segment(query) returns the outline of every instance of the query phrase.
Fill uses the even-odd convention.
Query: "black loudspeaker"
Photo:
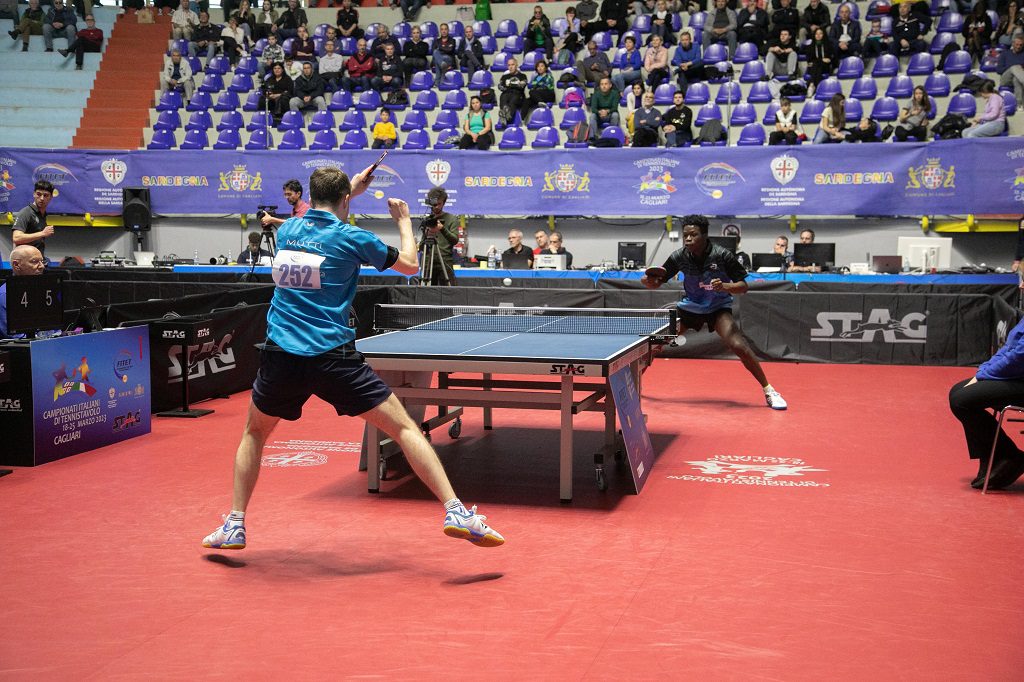
[[[124,187],[122,196],[123,200],[122,217],[125,229],[132,231],[149,231],[151,227],[152,213],[150,199],[150,193],[148,188]]]

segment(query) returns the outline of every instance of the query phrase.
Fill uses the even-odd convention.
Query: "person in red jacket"
[[[104,37],[102,30],[96,27],[93,14],[87,14],[85,18],[86,27],[78,31],[75,38],[66,49],[57,50],[66,60],[73,52],[75,56],[76,70],[82,70],[84,62],[84,52],[97,53],[101,52]]]
[[[342,87],[352,93],[357,87],[363,90],[369,90],[371,86],[371,79],[376,73],[376,61],[371,53],[367,51],[366,40],[361,38],[357,42],[357,51],[344,63],[344,68],[347,73],[342,79]]]

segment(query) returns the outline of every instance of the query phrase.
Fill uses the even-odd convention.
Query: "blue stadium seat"
[[[241,137],[238,128],[229,128],[220,130],[217,141],[213,144],[213,149],[218,150],[235,150],[242,145]]]
[[[899,104],[895,98],[885,96],[876,100],[872,108],[871,117],[878,121],[888,122],[897,120],[900,108]]]
[[[433,39],[439,37],[439,29],[437,24],[432,21],[426,21],[419,25],[423,37]]]
[[[729,103],[736,104],[742,100],[741,88],[738,82],[733,81],[729,81],[722,84],[719,88],[715,98],[716,104],[725,104]]]
[[[155,130],[151,142],[147,145],[147,149],[154,150],[163,150],[174,149],[176,146],[176,140],[173,130]]]
[[[458,143],[461,137],[460,131],[453,129],[448,129],[439,133],[433,148],[436,149],[453,149]]]
[[[600,137],[603,139],[610,139],[616,141],[618,147],[624,146],[625,142],[625,134],[621,127],[615,126],[608,126],[602,130]]]
[[[462,72],[458,70],[451,70],[444,73],[442,80],[438,87],[439,90],[445,92],[459,90],[465,86],[464,78]]]
[[[489,68],[490,72],[501,73],[507,71],[507,61],[512,56],[505,52],[501,52],[495,55]]]
[[[631,26],[631,30],[641,33],[651,33],[651,15],[640,14],[635,16]]]
[[[420,71],[413,74],[409,84],[409,90],[412,92],[419,92],[432,89],[434,82],[434,77],[432,72],[428,71]]]
[[[734,106],[731,113],[730,125],[735,126],[744,126],[753,123],[758,119],[754,105],[747,103],[741,103]]]
[[[324,129],[316,132],[313,142],[310,144],[309,149],[316,151],[324,151],[333,150],[338,148],[338,141],[336,133],[333,129]]]
[[[394,25],[391,30],[391,35],[397,38],[407,39],[411,37],[411,24],[405,21],[403,21]]]
[[[779,102],[773,101],[768,106],[761,122],[765,125],[774,126],[776,122],[776,113],[780,107]]]
[[[758,84],[765,74],[765,67],[763,62],[757,60],[744,63],[739,79],[740,83],[749,83]]]
[[[286,111],[283,115],[276,128],[281,131],[298,130],[302,130],[305,126],[303,113],[299,111]]]
[[[211,59],[207,63],[204,70],[206,74],[212,74],[223,75],[227,73],[231,70],[231,65],[229,60],[226,56],[221,54],[222,55],[216,55]]]
[[[535,50],[525,53],[521,64],[520,69],[524,71],[536,71],[536,63],[539,61],[546,60],[546,53],[542,50]]]
[[[722,113],[720,108],[717,104],[712,103],[701,106],[696,114],[694,124],[701,127],[707,120],[714,119],[722,120]]]
[[[704,52],[703,59],[704,66],[710,66],[728,60],[728,50],[726,45],[722,43],[711,43]]]
[[[336,123],[333,113],[329,110],[325,111],[317,111],[313,116],[310,123],[307,128],[311,132],[318,132],[324,130],[334,130]]]
[[[822,80],[818,85],[815,91],[814,99],[827,102],[836,94],[842,92],[842,86],[840,80],[835,77],[829,77]]]
[[[948,11],[941,14],[935,27],[935,31],[955,34],[959,34],[963,31],[964,19],[963,15],[955,11]]]
[[[356,109],[371,111],[379,109],[382,103],[381,97],[379,92],[372,90],[368,90],[359,94],[358,99],[355,104]]]
[[[899,59],[895,56],[891,54],[883,54],[877,58],[872,69],[871,76],[875,78],[886,77],[890,77],[896,75],[899,71]]]
[[[553,148],[558,147],[560,141],[557,128],[551,126],[547,126],[539,129],[532,144],[533,149]]]
[[[707,104],[710,99],[710,91],[708,85],[702,82],[699,82],[690,84],[684,98],[684,102],[688,105],[702,105]]]
[[[245,126],[241,112],[235,111],[231,111],[225,113],[217,124],[215,129],[218,131],[222,131],[230,129],[237,130]]]
[[[300,129],[290,129],[285,131],[281,141],[277,146],[278,149],[285,150],[297,150],[305,148],[306,143],[303,131]]]
[[[251,133],[248,140],[245,145],[245,150],[267,150],[270,146],[270,135],[268,129],[264,128],[256,129],[250,129]]]
[[[412,110],[431,111],[438,107],[438,100],[436,91],[431,90],[419,92],[412,106]]]
[[[690,14],[688,24],[689,28],[700,29],[704,29],[706,18],[706,12],[703,11]],[[695,40],[695,44],[698,44]]]
[[[524,41],[522,37],[518,35],[512,35],[505,38],[502,48],[502,51],[513,56],[521,54],[524,50]]]
[[[866,21],[870,21],[884,17],[888,17],[892,7],[891,0],[872,0],[869,5],[866,12],[865,17]]]
[[[312,33],[313,37],[319,37],[321,38],[326,37],[328,28],[330,28],[330,24],[322,23],[316,26]]]
[[[764,103],[771,102],[773,98],[768,82],[756,82],[752,84],[747,97],[747,102],[752,103]],[[751,62],[750,64],[757,64],[760,62]]]
[[[258,71],[258,59],[254,56],[250,55],[245,57],[240,58],[238,63],[235,67],[234,72],[236,74],[242,74],[255,75]]]
[[[351,110],[346,112],[338,129],[343,132],[362,129],[366,128],[366,121],[364,112],[360,110]]]
[[[517,126],[510,126],[503,132],[501,140],[499,144],[499,149],[506,150],[521,150],[525,144],[525,135],[522,129]]]
[[[353,107],[352,93],[345,90],[340,90],[333,93],[331,100],[328,104],[328,109],[332,111],[345,111]]]
[[[410,132],[414,130],[426,128],[428,124],[425,113],[419,110],[412,110],[406,117],[405,121],[400,125],[400,130],[404,132]]]
[[[338,52],[344,56],[350,56],[357,51],[357,39],[350,37],[343,37],[338,39],[338,43],[336,46]]]
[[[176,130],[181,127],[181,122],[179,112],[174,110],[172,111],[161,111],[158,116],[158,120],[154,123],[153,128],[156,131]]]
[[[219,74],[209,73],[204,76],[203,80],[198,89],[199,92],[212,93],[219,92],[224,89],[224,85],[223,76]]]
[[[478,70],[472,76],[468,88],[470,90],[477,91],[488,88],[494,88],[494,79],[490,72],[485,70]]]
[[[747,42],[738,44],[733,62],[737,64],[744,64],[751,63],[759,59],[759,52],[756,44]]]
[[[451,110],[441,110],[438,114],[432,127],[433,132],[439,132],[451,128],[459,128],[459,116],[457,111]]]
[[[764,128],[759,123],[749,123],[742,128],[737,143],[738,146],[764,146],[766,139]]]
[[[545,106],[540,106],[531,112],[526,125],[527,130],[539,130],[546,127],[554,126],[554,119],[553,112]]]
[[[341,144],[340,148],[349,150],[354,149],[364,149],[369,146],[366,133],[363,129],[347,131],[344,139]]]
[[[906,71],[906,75],[911,76],[918,76],[931,74],[934,70],[934,63],[932,55],[926,52],[911,54]],[[891,74],[894,76],[897,74]]]
[[[257,57],[261,57],[265,49],[268,44],[268,40],[265,38],[261,38],[254,43],[252,51],[252,54]]]
[[[237,110],[240,106],[240,100],[237,92],[227,90],[220,93],[214,106],[214,111],[222,112],[233,111]]]
[[[592,35],[592,40],[594,40],[597,45],[599,51],[607,52],[609,50],[613,47],[610,33],[604,31],[600,31]]]
[[[966,73],[970,71],[972,64],[972,59],[970,54],[964,50],[959,50],[948,55],[944,65],[943,71],[947,74],[960,73]]]
[[[184,140],[180,146],[181,150],[198,150],[207,149],[209,144],[206,130],[194,129],[188,131]]]
[[[212,115],[208,111],[197,111],[192,113],[184,128],[188,131],[195,130],[208,130],[213,127]]]
[[[1018,104],[1014,93],[1009,91],[1001,91],[1000,93],[1004,100],[1004,107],[1005,115],[1008,117],[1015,115]]]
[[[799,118],[800,123],[806,125],[815,124],[819,124],[822,116],[822,113],[826,107],[826,102],[814,99],[806,102],[801,110]]]
[[[422,129],[415,129],[410,131],[405,143],[402,145],[402,149],[422,150],[430,148],[430,138],[428,132]]]
[[[461,90],[454,90],[447,93],[443,102],[440,108],[451,110],[460,111],[464,109],[468,106],[468,100],[465,92]]]
[[[861,78],[864,74],[865,69],[863,60],[857,56],[852,56],[841,59],[837,72],[837,76],[840,80],[844,80]]]
[[[506,38],[512,35],[519,35],[519,30],[515,21],[511,19],[501,20],[497,29],[493,34],[495,38]]]
[[[160,100],[156,107],[156,111],[175,111],[183,107],[183,101],[182,92],[175,90],[170,90],[161,94]]]
[[[657,86],[654,91],[655,105],[672,105],[674,95],[677,90],[677,87],[675,83],[666,83]]]
[[[968,118],[973,118],[976,114],[976,103],[974,95],[966,91],[961,91],[950,98],[947,109],[947,113],[953,113],[960,114]]]
[[[587,111],[582,108],[574,107],[566,110],[558,127],[563,130],[571,130],[578,123],[586,123],[588,118]]]
[[[210,93],[206,92],[195,92],[186,107],[186,111],[204,111],[212,108],[213,102]]]
[[[930,13],[932,17],[938,16],[950,9],[950,0],[931,0],[930,7]]]
[[[930,54],[935,55],[940,55],[948,44],[956,40],[956,36],[950,33],[945,33],[941,32],[934,35],[931,41],[929,49]]]
[[[189,41],[185,39],[172,40],[171,47],[165,52],[166,56],[170,57],[173,50],[178,49],[182,55],[187,55],[189,52]]]
[[[457,20],[453,20],[448,22],[449,34],[453,37],[457,39],[461,39],[464,33],[464,22]]]
[[[246,128],[247,131],[252,132],[259,130],[265,130],[273,126],[272,116],[267,111],[259,111],[254,114]]]
[[[940,72],[936,72],[929,75],[924,84],[925,92],[932,97],[944,97],[949,96],[951,89],[951,84],[949,78],[945,73]]]
[[[493,55],[497,52],[497,40],[492,36],[487,35],[485,36],[480,36],[480,42],[483,54],[486,56]]]
[[[261,91],[255,90],[249,93],[245,103],[242,107],[242,110],[248,112],[257,112],[263,109],[260,102],[261,96]],[[237,96],[237,93],[226,93],[228,94]]]
[[[859,121],[863,116],[863,105],[861,101],[853,98],[847,98],[845,101],[845,112],[846,120],[850,122]]]
[[[236,73],[233,77],[231,83],[228,87],[228,90],[238,93],[247,93],[253,90],[254,86],[252,76],[248,74],[240,73]]]
[[[474,34],[478,37],[484,37],[482,36],[492,37],[492,32],[490,22],[486,20],[474,21],[472,27],[473,25]]]
[[[563,17],[557,17],[551,21],[551,31],[553,37],[559,37],[564,34],[568,26],[568,21]]]
[[[850,97],[856,99],[865,101],[877,99],[877,85],[872,77],[866,76],[854,81],[850,93]]]
[[[914,87],[914,83],[910,76],[904,75],[897,75],[891,79],[885,93],[886,96],[899,99],[911,97]]]

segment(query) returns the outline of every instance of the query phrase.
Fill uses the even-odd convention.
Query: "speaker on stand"
[[[134,187],[125,187],[122,191],[122,217],[125,229],[134,234],[137,242],[136,251],[143,251],[143,232],[151,231],[152,215],[150,197],[150,192],[148,188]]]

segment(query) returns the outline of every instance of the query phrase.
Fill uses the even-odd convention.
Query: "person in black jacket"
[[[771,16],[771,33],[772,37],[778,37],[781,30],[787,29],[795,41],[799,33],[800,23],[800,14],[796,8],[792,7],[792,0],[780,0],[780,6],[775,10]]]
[[[288,103],[291,111],[300,111],[314,108],[320,111],[326,110],[326,102],[324,96],[326,86],[324,81],[319,74],[313,73],[312,62],[304,62],[302,66],[302,74],[293,82],[293,96]]]
[[[810,78],[810,87],[813,88],[832,73],[836,66],[834,53],[832,46],[825,33],[824,28],[818,27],[812,35],[812,42],[804,48],[804,53],[807,59],[807,73]],[[812,95],[812,90],[808,90],[808,96]]]
[[[987,4],[983,2],[978,2],[972,11],[965,19],[962,33],[965,39],[965,49],[972,57],[980,62],[983,57],[985,49],[991,42],[993,27],[991,19],[987,13]]]
[[[684,104],[684,94],[680,91],[676,91],[673,96],[673,107],[664,112],[662,116],[662,125],[666,141],[665,146],[669,148],[686,146],[688,143],[692,143],[692,123],[693,117],[692,110]]]
[[[767,11],[759,8],[756,0],[748,0],[746,5],[737,15],[737,33],[739,42],[749,42],[755,44],[760,54],[764,56],[769,29],[769,21]]]
[[[402,49],[403,65],[406,81],[410,81],[413,73],[427,70],[429,65],[428,58],[430,51],[430,47],[426,41],[422,40],[422,32],[418,25],[411,28],[411,35],[409,40],[405,44]]]
[[[501,76],[498,87],[501,92],[499,100],[499,120],[504,126],[512,123],[516,113],[521,107],[524,100],[528,80],[525,74],[518,69],[517,59],[509,58],[506,63],[507,72]]]
[[[929,46],[921,39],[922,31],[918,18],[911,13],[911,7],[908,2],[899,3],[899,13],[893,24],[892,32],[891,53],[898,56],[926,51]]]
[[[372,87],[379,92],[391,92],[403,88],[403,70],[402,60],[397,56],[394,46],[389,43],[385,45],[383,58],[377,61],[377,70],[376,75],[372,80]]]
[[[283,44],[284,40],[298,35],[298,27],[308,25],[308,20],[304,11],[298,4],[298,0],[288,0],[288,7],[280,16],[275,24],[274,30],[278,37],[279,42]]]
[[[610,32],[620,36],[628,29],[627,16],[629,5],[628,0],[603,0],[600,11],[600,17],[602,21],[604,31]]]
[[[841,60],[846,57],[859,55],[861,48],[861,41],[862,33],[859,21],[853,20],[851,10],[848,5],[841,5],[836,18],[829,32],[829,38],[832,43],[837,60]]]
[[[289,108],[290,101],[293,91],[293,81],[284,73],[284,64],[277,62],[272,67],[271,74],[264,81],[262,86],[263,98],[266,107],[271,114],[276,124],[280,122],[282,116]]]
[[[477,71],[485,70],[483,49],[481,41],[475,35],[472,25],[468,25],[464,27],[464,36],[459,41],[457,47],[457,54],[460,67],[465,67],[470,75]]]
[[[801,43],[813,38],[814,32],[816,28],[820,27],[827,32],[832,22],[832,19],[828,8],[823,4],[821,0],[810,0],[810,2],[801,15],[799,39]]]

